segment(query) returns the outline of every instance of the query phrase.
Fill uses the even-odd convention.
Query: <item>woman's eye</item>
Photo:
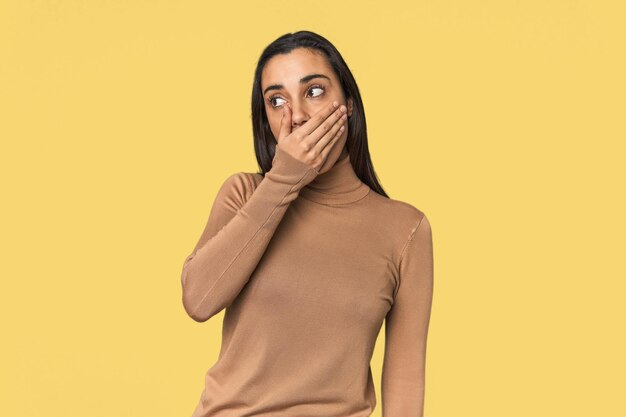
[[[274,104],[274,100],[283,100],[283,99],[277,96],[273,96],[268,99],[268,100],[271,106],[273,107],[277,107],[278,106]]]
[[[281,105],[275,103],[275,100],[285,100],[278,96],[271,96],[268,100],[269,104],[274,108],[278,107]],[[315,85],[317,86],[313,86],[308,89],[308,93],[314,90],[319,90],[322,92],[317,94],[313,94],[312,97],[318,97],[322,94],[323,94],[325,90],[323,87],[319,86]]]
[[[321,90],[323,93],[324,89],[324,88],[320,86],[314,86],[310,88],[309,91],[314,90]],[[322,94],[321,92],[320,94],[314,96],[316,97]]]

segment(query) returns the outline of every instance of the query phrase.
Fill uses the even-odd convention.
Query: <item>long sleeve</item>
[[[271,170],[267,172],[255,190],[251,190],[250,180],[245,173],[237,173],[230,176],[221,187],[216,197],[203,233],[191,254],[184,261],[181,275],[182,299],[185,310],[190,317],[199,322],[204,322],[231,304],[248,280],[262,257],[274,233],[290,203],[297,198],[299,191],[318,175],[318,171],[288,154],[277,146]]]
[[[422,417],[424,406],[426,350],[433,291],[433,251],[431,226],[424,213],[413,231],[402,253],[399,268],[399,282],[393,304],[386,317],[385,334],[385,348],[381,387],[382,393],[382,417]]]

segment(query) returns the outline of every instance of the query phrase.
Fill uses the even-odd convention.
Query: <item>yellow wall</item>
[[[624,186],[625,6],[619,1],[353,1],[277,2],[0,0],[0,118],[2,197],[1,384],[0,416],[190,416],[203,388],[203,375],[218,356],[222,313],[201,325],[186,316],[181,303],[180,274],[182,263],[199,237],[218,186],[231,172],[257,170],[252,146],[249,103],[254,64],[265,45],[284,33],[305,29],[321,33],[337,46],[354,73],[364,99],[373,163],[383,185],[391,197],[412,203],[427,213],[433,227],[435,250],[435,295],[429,336],[425,417],[626,416],[623,398],[624,357],[625,219]],[[372,364],[379,402],[374,416],[380,416],[380,374],[384,339],[381,333]]]

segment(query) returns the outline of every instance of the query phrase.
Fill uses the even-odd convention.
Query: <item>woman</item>
[[[292,417],[369,417],[376,405],[370,362],[378,332],[386,319],[384,364],[381,384],[383,417],[417,417],[423,414],[426,345],[433,289],[433,261],[431,227],[423,212],[409,204],[389,198],[377,181],[369,155],[364,111],[357,84],[337,49],[324,38],[312,32],[302,31],[280,37],[263,51],[256,69],[252,96],[253,142],[262,173],[237,172],[226,179],[216,197],[206,227],[192,253],[185,259],[181,278],[184,309],[195,321],[204,322],[225,308],[221,350],[217,362],[207,371],[204,389],[193,417],[287,416]]]

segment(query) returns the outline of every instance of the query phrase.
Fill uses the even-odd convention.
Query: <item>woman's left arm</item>
[[[381,387],[382,395],[382,417],[423,417],[425,386],[425,372],[427,337],[431,310],[433,290],[433,251],[431,226],[426,216],[422,213],[406,244],[400,257],[399,276],[394,302],[385,319],[385,348]]]

